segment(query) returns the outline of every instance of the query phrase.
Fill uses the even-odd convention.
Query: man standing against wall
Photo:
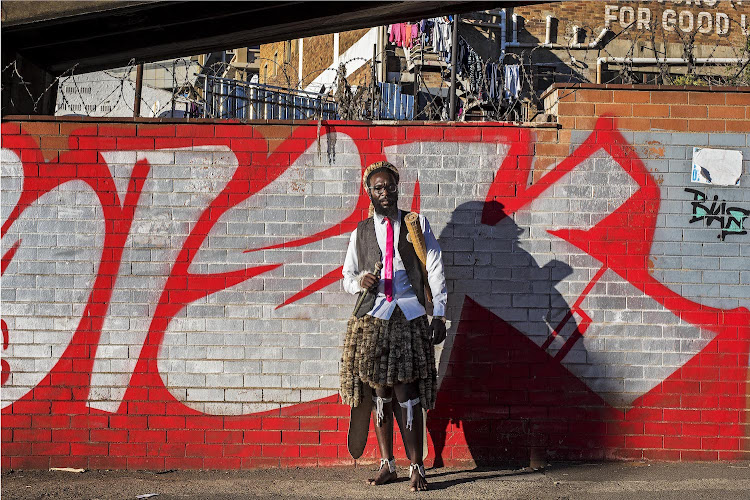
[[[381,455],[380,468],[377,476],[369,481],[372,486],[393,482],[397,478],[393,450],[393,436],[394,396],[400,407],[398,418],[410,460],[410,487],[412,491],[427,490],[423,463],[424,425],[422,409],[428,410],[434,407],[436,392],[436,369],[433,345],[442,342],[446,337],[445,310],[447,295],[440,248],[427,220],[419,214],[418,223],[424,238],[421,255],[426,259],[421,263],[415,250],[414,238],[406,228],[405,218],[407,214],[397,208],[399,173],[395,166],[385,161],[368,166],[363,177],[363,183],[373,205],[374,214],[360,223],[351,236],[343,270],[345,291],[361,296],[348,324],[341,366],[341,393],[343,401],[355,409],[365,410],[369,426],[369,409],[373,408],[376,434]],[[433,315],[431,323],[427,320],[425,285],[432,297]]]

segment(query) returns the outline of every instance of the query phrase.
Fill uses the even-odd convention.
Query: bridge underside
[[[3,71],[3,114],[47,114],[54,111],[54,93],[45,91],[58,75],[74,67],[77,73],[124,66],[131,62],[142,63],[227,49],[425,18],[433,16],[482,10],[498,6],[498,2],[457,0],[438,2],[408,1],[352,1],[309,2],[303,1],[226,2],[192,1],[139,1],[37,2],[11,1],[2,3],[2,64],[4,69],[14,60],[24,80],[21,84],[15,81],[11,71]],[[27,93],[38,96],[48,92],[53,97],[34,103]],[[508,7],[537,2],[507,2],[500,5]]]

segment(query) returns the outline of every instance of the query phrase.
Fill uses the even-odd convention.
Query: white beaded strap
[[[377,425],[381,426],[383,421],[385,417],[384,412],[384,404],[392,402],[392,398],[384,398],[376,396],[372,396],[372,400],[376,403],[376,409]]]
[[[409,477],[411,478],[414,471],[416,470],[422,477],[423,478],[425,478],[425,470],[423,464],[415,464],[411,463],[410,466]]]
[[[407,422],[406,427],[408,430],[412,430],[413,418],[413,407],[420,403],[420,398],[414,398],[416,399],[409,400],[403,403],[399,402],[399,405],[403,408],[407,408]]]
[[[380,465],[378,470],[380,470],[385,466],[387,465],[390,473],[394,473],[396,470],[396,463],[395,458],[391,459],[387,459],[381,458],[380,461]]]

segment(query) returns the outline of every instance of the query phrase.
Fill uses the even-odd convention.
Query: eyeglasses
[[[385,190],[389,193],[398,193],[398,184],[389,184],[387,185],[377,185],[369,187],[369,190],[379,195],[383,194]]]

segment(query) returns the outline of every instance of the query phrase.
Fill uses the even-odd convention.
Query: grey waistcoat
[[[357,224],[356,251],[360,271],[365,270],[373,273],[377,262],[382,262],[383,258],[377,240],[374,224],[374,218],[371,217]],[[425,302],[424,282],[418,258],[412,244],[406,238],[408,232],[404,219],[407,212],[401,210],[401,222],[399,239],[397,247],[413,289],[420,303],[424,306]],[[359,292],[367,294],[360,308],[356,313],[356,317],[361,317],[365,315],[373,308],[377,294],[377,288],[375,291]]]

